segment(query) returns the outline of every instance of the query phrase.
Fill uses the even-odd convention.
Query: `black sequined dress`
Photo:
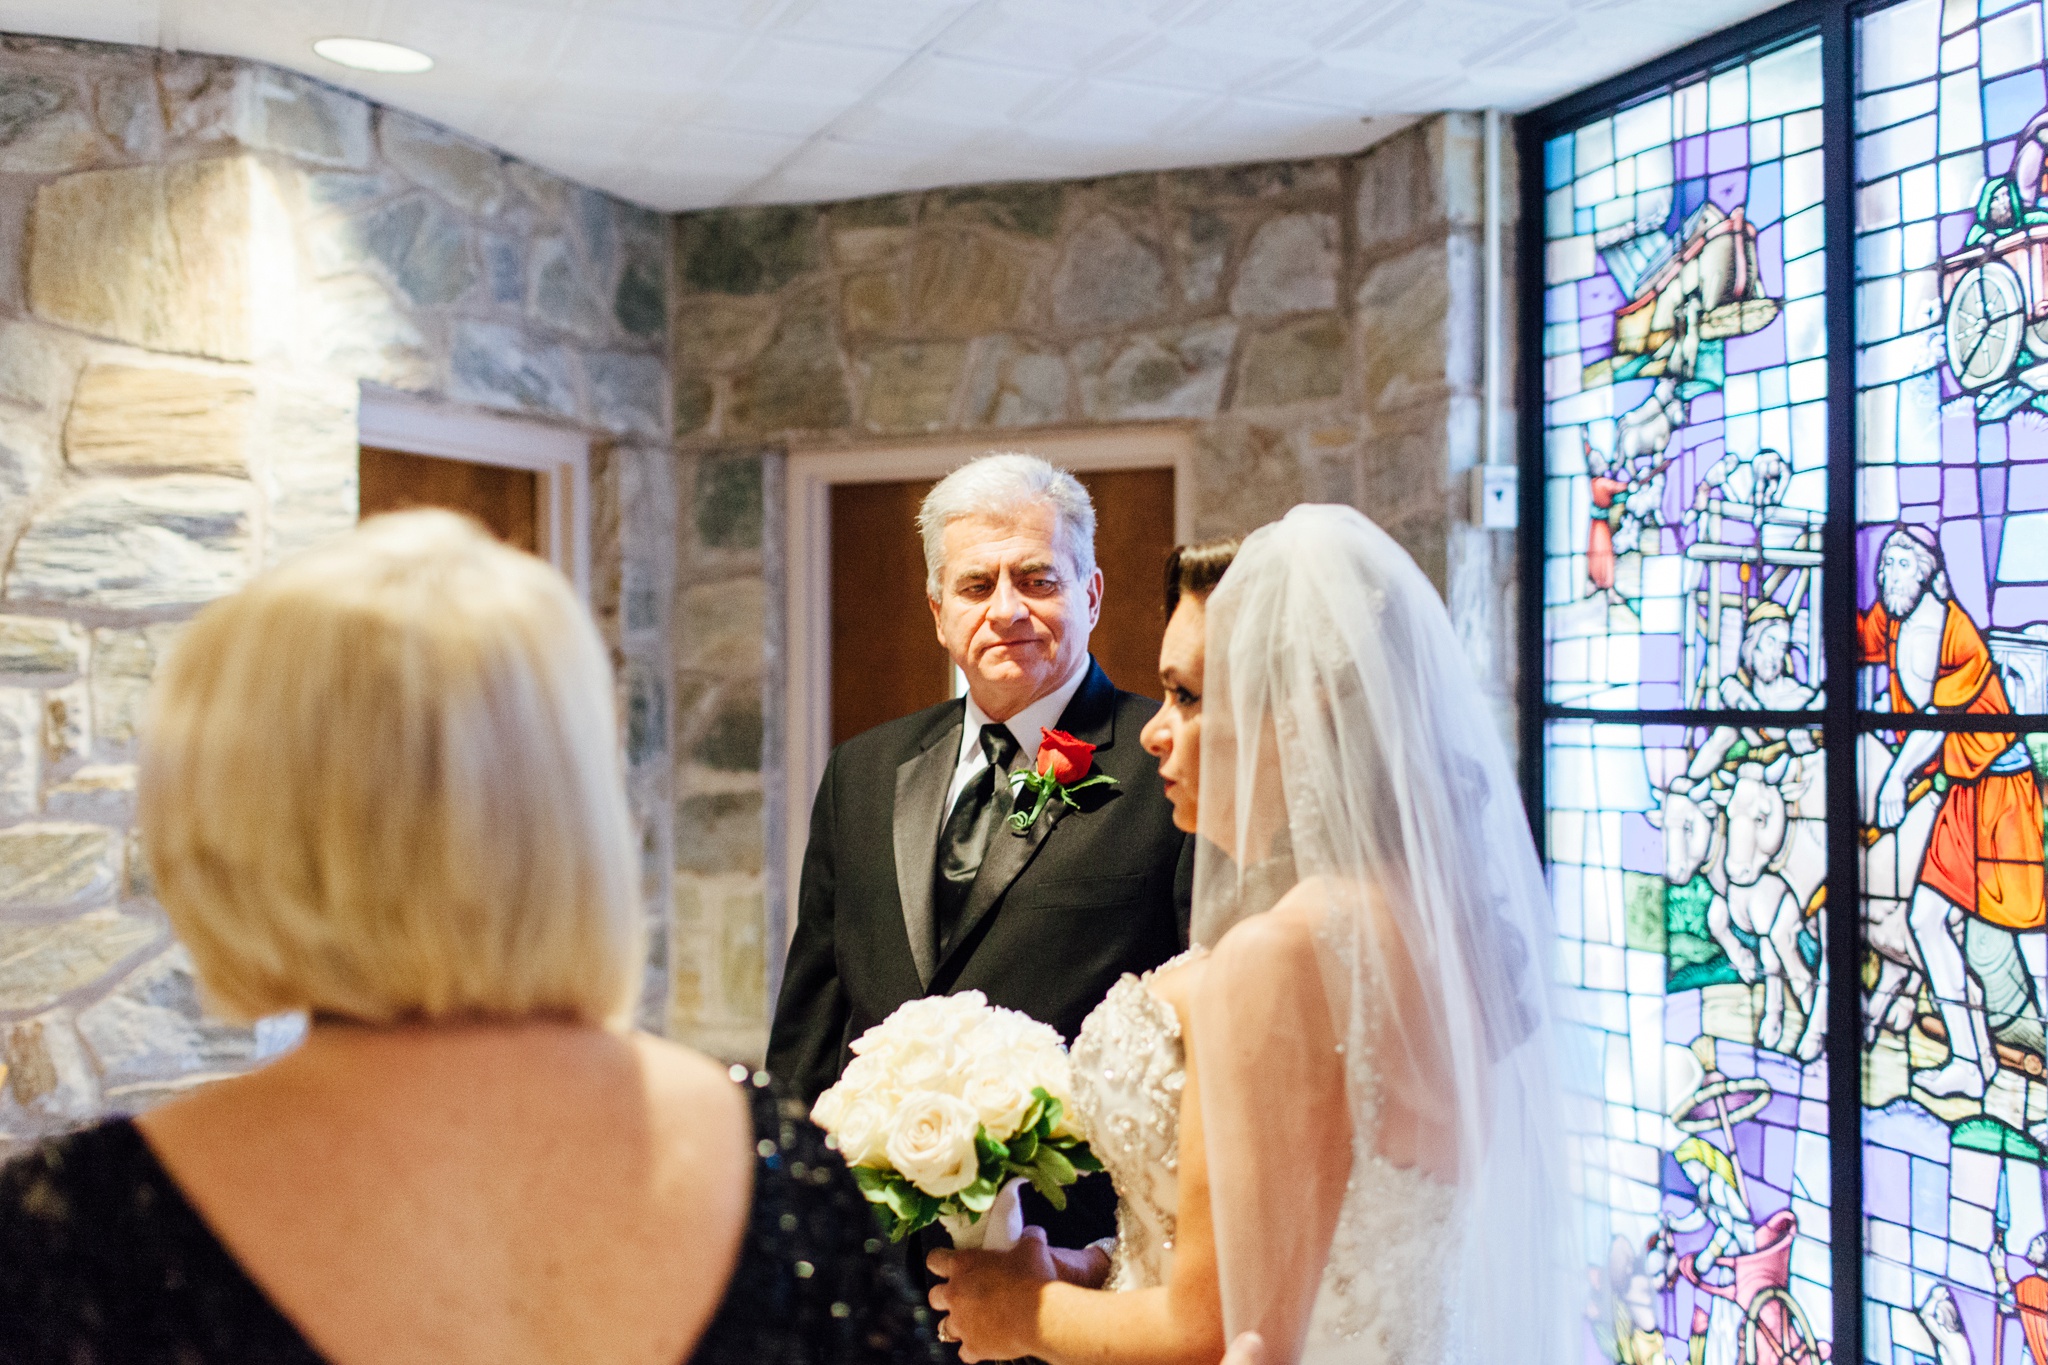
[[[0,1364],[30,1365],[324,1365],[323,1359],[252,1282],[182,1196],[131,1123],[123,1118],[42,1145],[0,1168]],[[928,1321],[878,1237],[874,1218],[842,1162],[796,1106],[784,1106],[766,1089],[749,1088],[757,1155],[754,1194],[740,1257],[719,1307],[688,1361],[700,1365],[929,1365],[939,1359]]]

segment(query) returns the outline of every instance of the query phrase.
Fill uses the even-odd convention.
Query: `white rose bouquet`
[[[1103,1169],[1072,1122],[1070,1063],[1057,1031],[1016,1011],[992,1007],[980,991],[910,1001],[851,1044],[855,1057],[838,1083],[821,1096],[811,1115],[842,1153],[893,1242],[941,1220],[960,1245],[979,1240],[979,1224],[1009,1187],[1027,1181],[1057,1208],[1065,1208],[1065,1189],[1083,1173]]]

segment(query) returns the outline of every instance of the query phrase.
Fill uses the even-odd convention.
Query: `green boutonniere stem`
[[[1116,780],[1105,774],[1099,774],[1071,784],[1062,784],[1049,773],[1022,770],[1012,773],[1009,780],[1014,794],[1020,797],[1027,789],[1033,794],[1028,810],[1021,799],[1017,801],[1017,807],[1007,819],[1011,829],[1020,834],[1027,831],[1035,824],[1052,800],[1057,799],[1070,808],[1079,808],[1074,793],[1102,785],[1116,786]]]

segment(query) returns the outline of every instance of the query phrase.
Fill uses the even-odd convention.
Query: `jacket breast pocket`
[[[1132,903],[1141,896],[1147,878],[1142,873],[1108,877],[1070,878],[1047,882],[1030,888],[1029,900],[1033,904],[1056,908],[1097,908]]]

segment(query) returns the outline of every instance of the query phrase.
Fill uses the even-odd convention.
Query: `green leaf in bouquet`
[[[1035,1093],[1043,1098],[1044,1110],[1035,1127],[1041,1138],[1050,1137],[1053,1131],[1058,1127],[1063,1116],[1064,1110],[1062,1102],[1040,1088]]]
[[[884,1179],[875,1192],[868,1195],[871,1201],[879,1204],[895,1224],[888,1229],[891,1240],[898,1241],[935,1220],[938,1210],[938,1201],[918,1189],[908,1181],[894,1172],[876,1172]]]
[[[1044,1166],[1041,1164],[1032,1166],[1023,1172],[1033,1188],[1053,1206],[1055,1210],[1064,1211],[1067,1205],[1066,1193],[1063,1187],[1047,1175]]]
[[[1079,1173],[1097,1173],[1105,1169],[1100,1159],[1096,1157],[1087,1143],[1076,1140],[1069,1143],[1059,1144],[1070,1163]]]
[[[1045,1145],[1039,1149],[1037,1167],[1045,1173],[1048,1179],[1061,1186],[1073,1183],[1077,1178],[1076,1168],[1055,1146]]]
[[[1035,1088],[1033,1092],[1034,1098],[1033,1104],[1027,1109],[1019,1124],[1018,1133],[1032,1132],[1037,1130],[1044,1111],[1044,1106],[1048,1097],[1043,1088]]]
[[[994,1205],[999,1192],[998,1183],[984,1176],[954,1196],[958,1203],[965,1209],[977,1215],[984,1214]]]
[[[977,1130],[976,1140],[977,1158],[979,1164],[984,1167],[1003,1160],[1008,1152],[1008,1148],[989,1133],[985,1126]]]
[[[1026,1129],[1010,1142],[1007,1148],[1007,1155],[1010,1162],[1020,1166],[1027,1166],[1035,1161],[1041,1140],[1035,1130]]]

